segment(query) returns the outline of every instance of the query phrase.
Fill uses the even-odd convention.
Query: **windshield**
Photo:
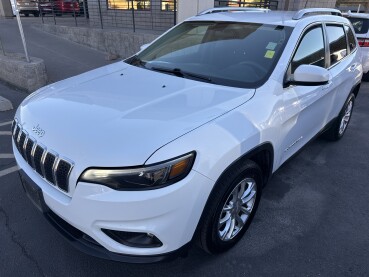
[[[365,34],[367,33],[369,28],[368,19],[358,18],[349,18],[354,28],[355,33],[358,34]]]
[[[246,88],[257,88],[267,80],[274,68],[283,50],[292,30],[290,27],[250,23],[220,22],[185,22],[178,26],[133,58],[127,60],[126,62],[149,69],[175,75],[179,77],[195,79],[201,81],[222,85]]]

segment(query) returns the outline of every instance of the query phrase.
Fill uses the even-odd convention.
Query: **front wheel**
[[[233,247],[242,237],[248,228],[252,220],[258,206],[260,200],[262,188],[262,172],[258,165],[252,161],[248,160],[245,162],[236,166],[227,172],[217,184],[210,196],[199,225],[198,240],[202,249],[209,253],[221,253]]]
[[[369,82],[369,72],[365,73],[364,72],[362,79],[363,81],[368,82]]]
[[[353,109],[355,100],[355,94],[351,93],[345,103],[339,115],[336,119],[332,126],[324,133],[324,137],[327,139],[332,141],[336,141],[342,138],[344,134],[351,119]]]

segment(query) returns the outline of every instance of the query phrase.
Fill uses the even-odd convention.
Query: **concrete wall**
[[[11,6],[10,0],[0,0],[0,17],[13,17],[12,7]]]
[[[91,28],[77,27],[71,27],[54,25],[44,24],[35,25],[35,26],[49,33],[51,33],[77,43],[82,44],[101,51],[111,54],[119,55],[123,58],[129,57],[138,51],[142,45],[153,41],[158,35],[142,33],[136,33],[119,30],[104,30]]]
[[[31,57],[31,61],[29,64],[25,59],[24,55],[18,54],[13,54],[7,53],[6,56],[0,54],[0,79],[27,91],[32,92],[43,86],[47,85],[47,77],[45,65],[43,60],[38,58]]]

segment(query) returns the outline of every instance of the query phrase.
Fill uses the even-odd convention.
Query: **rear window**
[[[344,27],[347,34],[347,36],[349,44],[350,52],[352,52],[356,47],[356,42],[355,37],[350,27],[346,25]]]
[[[349,18],[354,28],[355,33],[358,34],[366,34],[368,32],[369,26],[369,21],[368,19],[358,18]]]
[[[330,51],[330,57],[331,65],[333,65],[337,63],[342,59],[347,56],[347,47],[346,36],[344,32],[343,26],[329,25],[327,27],[328,39]]]

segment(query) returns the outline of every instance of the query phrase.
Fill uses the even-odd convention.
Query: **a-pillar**
[[[178,23],[179,23],[188,18],[196,15],[200,12],[207,9],[215,7],[214,6],[214,0],[177,0],[178,6]]]

